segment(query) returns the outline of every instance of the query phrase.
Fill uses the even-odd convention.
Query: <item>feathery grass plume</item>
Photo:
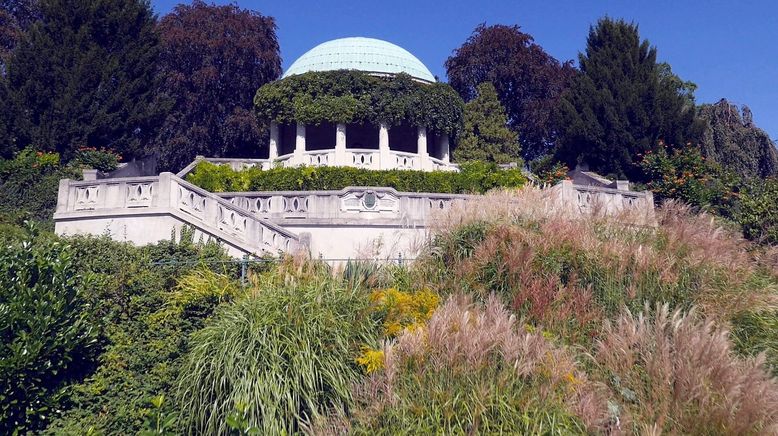
[[[518,191],[491,193],[478,200],[456,204],[436,220],[432,245],[422,263],[427,263],[429,287],[441,293],[464,292],[482,300],[493,291],[531,322],[544,325],[561,334],[585,337],[598,330],[597,324],[602,315],[615,316],[623,305],[639,311],[645,302],[668,302],[672,308],[698,306],[701,311],[720,320],[727,320],[736,314],[774,301],[778,285],[778,277],[757,264],[748,244],[704,215],[694,215],[687,207],[672,202],[656,213],[658,227],[638,225],[628,215],[580,214],[574,216],[536,188],[528,187]]]
[[[316,418],[334,408],[347,407],[351,397],[349,388],[360,376],[355,361],[361,344],[374,342],[379,326],[369,311],[370,302],[368,294],[358,289],[343,289],[341,280],[334,278],[328,273],[292,278],[284,272],[285,280],[274,276],[260,284],[251,296],[222,308],[206,327],[192,336],[192,347],[178,383],[178,395],[182,409],[183,427],[190,433],[227,434],[225,420],[237,402],[247,405],[245,415],[248,423],[260,429],[262,434],[294,433],[301,430],[301,423],[313,422]],[[307,275],[309,267],[299,266]]]
[[[763,368],[764,357],[742,359],[734,356],[727,331],[716,327],[712,320],[696,321],[693,312],[671,311],[666,303],[634,315],[627,310],[613,322],[606,321],[603,334],[597,345],[596,360],[610,377],[612,387],[621,397],[620,405],[631,415],[634,424],[633,431],[639,433],[651,430],[655,433],[664,432],[675,434],[770,434],[778,433],[778,383]]]
[[[554,345],[540,333],[526,331],[512,314],[494,297],[488,297],[485,304],[475,304],[466,296],[452,296],[436,310],[425,327],[404,330],[395,341],[384,343],[384,368],[369,375],[369,379],[355,388],[356,405],[352,410],[352,431],[357,434],[371,433],[384,434],[477,434],[504,433],[533,434],[547,432],[554,434],[581,433],[590,430],[604,429],[608,420],[606,400],[601,396],[604,387],[589,381],[584,373],[578,370],[572,355]]]

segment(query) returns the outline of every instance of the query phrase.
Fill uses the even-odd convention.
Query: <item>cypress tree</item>
[[[501,104],[494,86],[489,82],[485,82],[477,86],[477,97],[465,104],[463,132],[459,139],[454,155],[457,161],[480,160],[500,163],[520,161],[520,147],[517,135],[507,125],[508,119],[504,108]]]
[[[638,178],[640,173],[634,163],[641,154],[654,148],[660,140],[681,146],[685,141],[694,141],[699,133],[699,124],[695,117],[693,100],[688,85],[672,73],[667,66],[656,62],[657,52],[646,39],[641,41],[637,25],[605,18],[590,29],[585,54],[579,54],[580,72],[562,98],[557,115],[557,122],[560,134],[555,157],[571,166],[584,161],[594,170],[620,177]]]
[[[40,150],[59,151],[66,160],[80,147],[106,147],[129,157],[145,155],[144,145],[154,135],[157,105],[153,104],[156,62],[158,54],[158,37],[155,30],[155,18],[146,0],[43,0],[40,5],[41,19],[32,25],[19,44],[8,66],[9,90],[21,116],[16,120],[15,132],[19,146],[30,144]]]

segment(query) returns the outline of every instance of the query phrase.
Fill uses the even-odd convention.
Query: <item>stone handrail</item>
[[[117,218],[144,215],[160,215],[171,216],[246,253],[259,254],[296,250],[299,240],[298,236],[265,218],[259,217],[222,198],[183,180],[179,177],[170,173],[163,173],[156,177],[144,177],[105,179],[86,181],[73,181],[66,179],[60,181],[57,208],[54,221]]]
[[[350,223],[367,220],[373,222],[383,221],[396,222],[400,218],[405,225],[423,225],[433,210],[441,210],[449,208],[454,202],[467,200],[471,196],[454,194],[397,192],[394,188],[382,187],[348,187],[340,190],[314,191],[274,191],[252,192],[231,192],[217,194],[235,205],[259,217],[269,218],[276,222],[284,224],[301,220],[316,222]]]

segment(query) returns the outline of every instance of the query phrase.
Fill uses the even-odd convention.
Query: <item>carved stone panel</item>
[[[146,183],[131,183],[127,185],[127,192],[126,203],[127,207],[147,207],[151,205],[153,190],[153,185],[150,181]]]
[[[204,218],[205,203],[206,201],[205,197],[198,194],[186,188],[180,187],[179,208],[181,210],[200,219]]]
[[[75,210],[84,210],[95,209],[98,203],[100,192],[100,185],[91,185],[93,186],[79,187],[76,190],[76,203]]]
[[[391,193],[383,192],[378,192],[369,190],[363,191],[351,191],[341,197],[341,211],[345,212],[360,213],[396,213],[399,209],[399,199]]]

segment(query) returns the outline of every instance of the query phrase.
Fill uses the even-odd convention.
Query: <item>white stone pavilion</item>
[[[369,169],[410,169],[428,171],[457,169],[450,161],[449,137],[445,134],[437,134],[423,126],[400,125],[389,128],[384,122],[378,125],[333,123],[281,125],[272,121],[270,129],[269,153],[267,165],[280,164],[286,166],[350,166]],[[325,42],[306,52],[291,65],[282,78],[314,71],[355,70],[378,76],[393,76],[403,72],[421,83],[434,83],[436,79],[422,62],[405,49],[391,43],[376,39],[360,37],[350,37]]]

